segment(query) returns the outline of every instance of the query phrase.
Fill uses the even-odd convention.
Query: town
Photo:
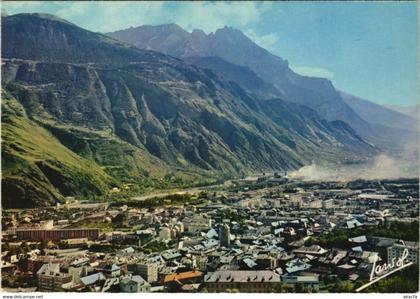
[[[418,179],[381,180],[341,182],[314,182],[288,179],[284,174],[274,173],[251,178],[233,180],[223,185],[192,192],[181,192],[142,199],[129,197],[122,200],[98,202],[81,201],[74,198],[54,207],[19,210],[2,210],[2,254],[1,259],[2,287],[4,291],[21,292],[173,292],[353,292],[368,281],[374,266],[389,263],[408,251],[405,261],[413,265],[365,289],[364,292],[418,292],[419,231],[418,230],[419,206]]]

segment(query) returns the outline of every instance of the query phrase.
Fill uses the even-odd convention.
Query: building
[[[185,230],[189,232],[194,233],[209,230],[211,226],[210,219],[202,217],[203,216],[197,216],[188,219],[184,219],[183,223],[184,227]]]
[[[204,278],[204,287],[210,292],[225,292],[228,290],[235,289],[240,292],[255,293],[271,292],[275,286],[281,284],[281,277],[275,272],[266,270],[254,271],[228,270],[230,271],[223,271],[209,272]]]
[[[368,244],[370,248],[374,248],[378,253],[381,258],[387,263],[388,263],[388,258],[387,260],[388,254],[388,248],[390,247],[398,241],[398,239],[379,237],[369,237],[368,240]]]
[[[197,256],[196,259],[196,267],[201,271],[206,271],[208,266],[208,257],[205,255],[201,256]]]
[[[73,279],[72,275],[65,273],[60,273],[60,264],[45,264],[39,269],[37,273],[38,287],[38,291],[45,292],[58,292],[63,291],[66,285],[71,285]]]
[[[319,290],[319,277],[315,275],[306,275],[302,276],[288,275],[283,275],[282,278],[284,284],[292,285],[295,289],[298,284],[302,285],[303,288],[308,288],[314,290]]]
[[[68,270],[68,275],[69,273],[72,277],[72,287],[76,287],[74,288],[81,287],[82,285],[82,283],[81,278],[87,276],[88,272],[88,266],[84,265],[85,266],[76,266],[78,267],[73,266],[69,267]]]
[[[40,221],[40,223],[39,224],[41,229],[49,230],[53,229],[54,224],[53,220],[43,220],[45,221]]]
[[[350,220],[346,221],[345,227],[349,229],[350,229],[364,225],[361,223],[356,219],[348,219]]]
[[[62,263],[64,259],[53,256],[36,256],[34,257],[28,258],[27,263],[27,268],[26,266],[27,271],[33,273],[34,275],[40,270],[42,266],[49,263],[58,264]]]
[[[178,273],[172,274],[171,274],[164,276],[161,282],[169,291],[180,291],[184,285],[188,285],[200,283],[201,279],[202,279],[203,273],[199,271],[195,270],[191,271]]]
[[[13,275],[15,271],[16,271],[18,267],[14,264],[4,261],[2,261],[1,264],[1,275],[4,276],[9,275]]]
[[[134,273],[139,275],[149,283],[152,283],[158,281],[158,268],[156,263],[150,263],[146,264],[136,264],[134,268]]]
[[[303,204],[303,199],[302,194],[296,193],[289,195],[289,200],[290,206],[298,208],[302,206]]]
[[[361,236],[350,238],[347,240],[351,243],[358,244],[363,244],[367,242],[367,237],[363,235]]]
[[[277,259],[273,256],[271,256],[267,254],[258,254],[260,255],[256,256],[256,261],[258,269],[273,269],[277,268]]]
[[[189,272],[184,272],[173,274],[166,275],[163,279],[163,284],[167,284],[173,282],[182,282],[180,283],[189,282],[194,282],[198,280],[202,277],[203,273],[199,271],[187,271]]]
[[[120,280],[119,284],[122,292],[127,293],[137,293],[150,292],[150,284],[146,281],[140,276],[136,275],[129,277],[125,277]]]
[[[62,242],[66,244],[67,248],[80,248],[86,246],[86,245],[88,242],[88,238],[73,238],[75,239],[70,239],[62,240]]]
[[[163,241],[166,241],[171,240],[171,229],[167,227],[162,227],[162,228],[159,233],[159,239]]]
[[[285,270],[290,274],[291,273],[298,273],[309,269],[310,267],[311,269],[311,264],[308,264],[305,260],[297,259],[299,258],[295,259],[294,259],[287,262],[285,266]]]
[[[406,263],[412,262],[416,264],[419,262],[419,243],[415,242],[401,242],[401,241],[395,243],[387,249],[387,258],[388,262],[391,262],[393,258],[399,259],[402,256],[405,249],[408,249],[408,255],[406,259],[405,260]]]
[[[105,280],[106,282],[106,278],[103,273],[99,272],[100,273],[96,273],[83,277],[80,278],[82,284],[85,288],[87,290],[95,290],[95,286],[99,284],[102,284]]]
[[[349,264],[346,263],[346,264],[339,265],[336,269],[337,274],[344,277],[348,277],[351,275],[356,273],[357,271],[357,269],[355,265]]]
[[[311,209],[321,209],[322,207],[322,201],[320,200],[313,200],[308,203],[308,207]]]
[[[98,270],[104,274],[108,278],[112,277],[111,278],[120,276],[122,271],[121,272],[121,267],[114,263],[103,263],[99,265]]]
[[[223,247],[230,247],[230,229],[228,225],[226,224],[224,224],[220,227],[219,232],[219,236],[220,246]]]
[[[322,201],[322,208],[325,209],[329,209],[333,208],[334,204],[334,200],[333,199],[330,199]]]
[[[53,229],[49,230],[41,229],[20,229],[16,230],[17,240],[42,241],[60,241],[64,239],[75,239],[86,238],[90,240],[95,240],[99,238],[99,229],[94,228],[90,229]]]
[[[313,245],[311,246],[304,246],[293,250],[293,253],[296,254],[307,255],[307,254],[316,256],[320,256],[325,254],[329,251],[325,249],[318,245]]]

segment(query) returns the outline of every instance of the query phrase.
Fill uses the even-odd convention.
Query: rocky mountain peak
[[[201,68],[157,52],[143,50],[76,26],[63,26],[61,22],[50,22],[47,27],[42,17],[23,15],[2,19],[2,50],[4,86],[15,104],[20,104],[28,117],[11,114],[8,118],[25,117],[18,127],[15,120],[9,123],[9,134],[5,138],[4,149],[7,168],[3,171],[9,185],[2,188],[9,198],[16,198],[16,190],[30,190],[20,193],[18,200],[23,201],[33,197],[38,205],[50,190],[56,190],[49,197],[52,203],[59,193],[67,197],[78,193],[91,194],[92,171],[103,169],[103,177],[97,179],[104,185],[95,194],[100,194],[113,184],[131,183],[172,186],[178,182],[171,181],[171,177],[185,177],[186,184],[202,179],[229,177],[248,171],[255,171],[297,168],[314,159],[336,160],[342,158],[363,156],[372,152],[373,148],[345,127],[327,121],[308,108],[278,99],[270,101],[260,101],[241,87],[210,70]],[[242,80],[266,85],[248,67],[236,65],[218,58],[227,49],[209,39],[197,45],[190,43],[191,34],[171,25],[137,29],[138,45],[155,49],[159,45],[167,51],[178,50],[182,53],[202,53],[203,46],[218,53],[216,58],[200,62],[204,64],[218,64],[222,68],[229,67],[232,78],[239,74],[249,74]],[[33,151],[34,146],[26,140],[28,133],[20,136],[15,133],[25,131],[27,127],[37,128],[47,145],[43,150],[48,156]],[[33,176],[24,176],[30,171],[37,173],[43,185],[39,188]],[[85,168],[77,169],[77,161],[85,158]],[[180,33],[156,35],[163,29]],[[231,46],[227,57],[232,59],[236,53]],[[17,163],[26,167],[23,171],[15,172]],[[264,86],[269,91],[273,86]],[[68,171],[62,172],[66,164]]]

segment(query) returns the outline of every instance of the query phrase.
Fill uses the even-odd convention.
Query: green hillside
[[[2,96],[2,181],[3,207],[23,207],[52,204],[60,200],[65,196],[95,194],[104,194],[114,184],[114,180],[99,166],[77,155],[64,146],[49,132],[27,117],[24,108],[12,97],[3,91]]]

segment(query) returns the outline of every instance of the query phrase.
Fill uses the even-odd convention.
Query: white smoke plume
[[[418,159],[410,159],[394,158],[384,154],[380,154],[373,159],[372,161],[362,165],[345,165],[323,166],[313,163],[297,170],[289,173],[288,177],[298,179],[312,181],[349,181],[359,179],[364,179],[368,180],[373,179],[385,179],[408,178],[414,178],[419,177],[418,166]]]

